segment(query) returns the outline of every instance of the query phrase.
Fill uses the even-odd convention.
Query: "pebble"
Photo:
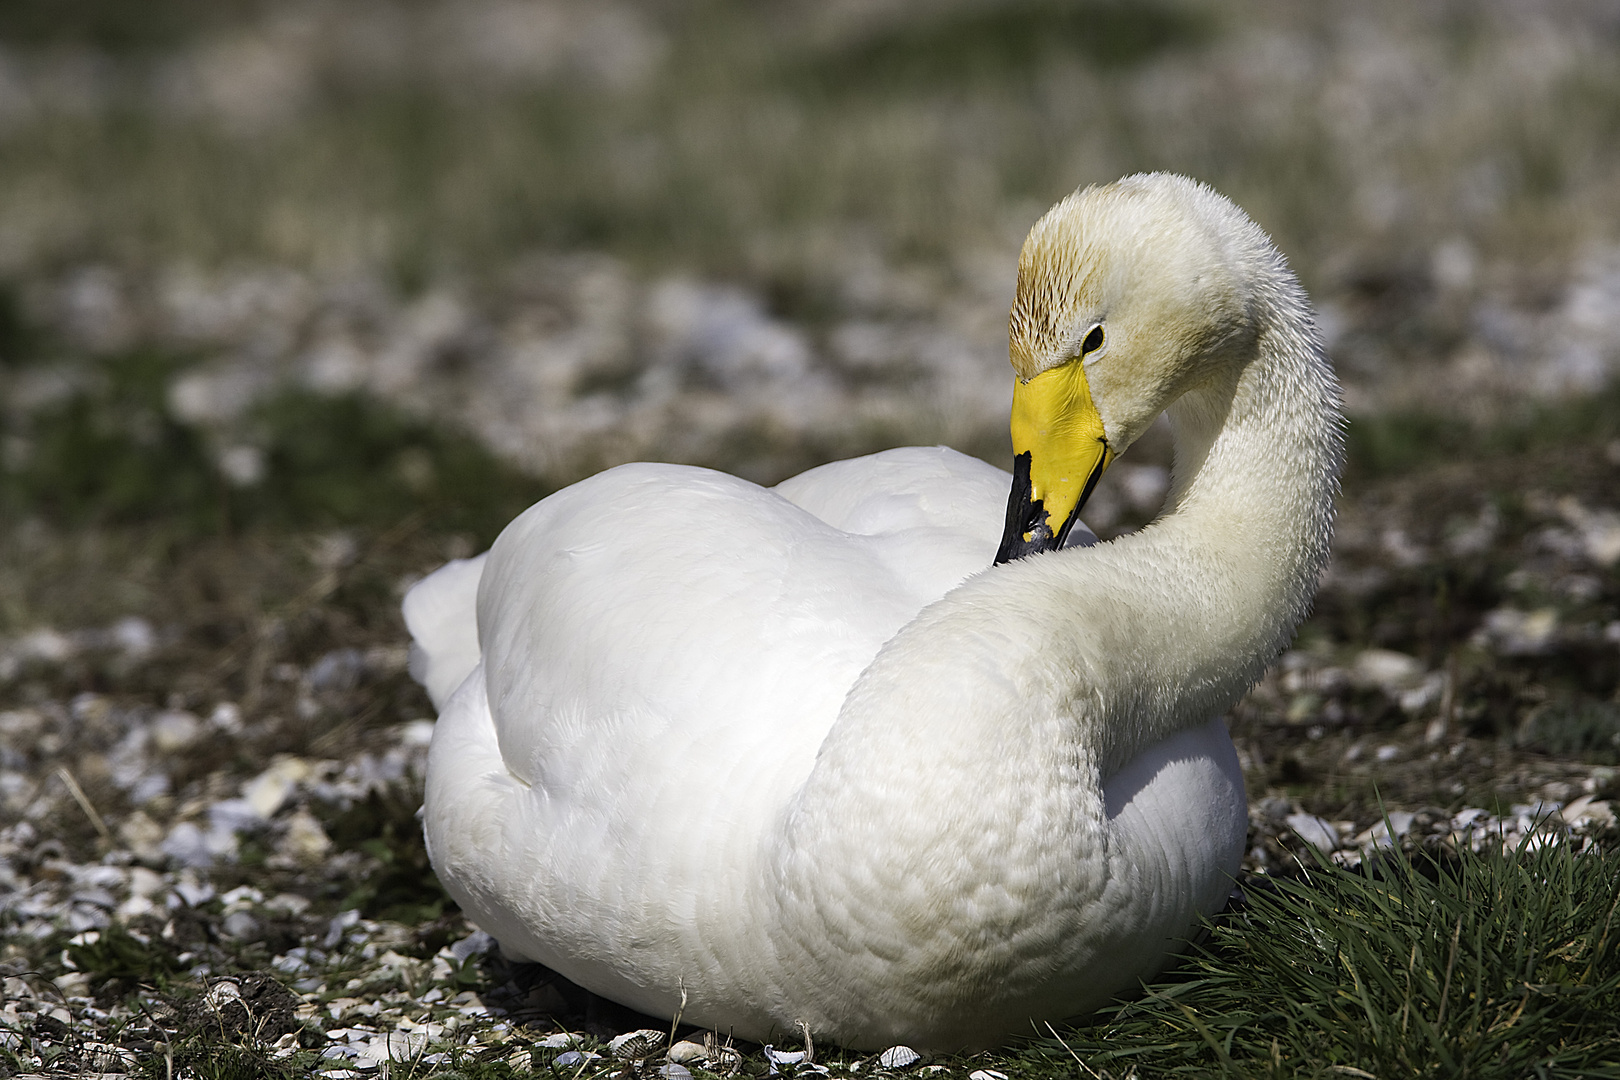
[[[1331,823],[1317,816],[1305,814],[1291,814],[1286,819],[1286,824],[1306,843],[1324,853],[1330,853],[1340,847],[1340,839],[1337,831]]]
[[[683,1040],[675,1043],[668,1050],[666,1056],[669,1061],[681,1064],[701,1062],[707,1059],[707,1053],[703,1045],[695,1042]]]
[[[556,1056],[553,1060],[553,1064],[564,1067],[570,1067],[587,1063],[601,1058],[600,1054],[590,1051],[570,1050]]]

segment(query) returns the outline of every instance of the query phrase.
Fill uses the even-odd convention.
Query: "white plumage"
[[[406,597],[417,674],[442,710],[430,753],[425,822],[434,868],[468,915],[514,954],[543,962],[589,989],[652,1014],[685,1020],[761,1041],[808,1026],[814,1034],[853,1046],[976,1046],[1093,1008],[1162,967],[1199,915],[1219,909],[1240,861],[1247,821],[1241,774],[1220,714],[1253,682],[1302,618],[1326,553],[1340,443],[1337,392],[1301,291],[1263,234],[1227,201],[1191,181],[1156,174],[1076,193],[1041,220],[1025,247],[1010,336],[1020,383],[1081,363],[1110,454],[1122,451],[1166,408],[1177,435],[1177,466],[1165,513],[1143,531],[1095,546],[1079,526],[1059,550],[992,567],[1012,476],[944,448],[896,450],[813,469],[770,490],[709,470],[643,463],[610,470],[549,497],[512,522],[487,556],[445,566]],[[1078,344],[1094,325],[1107,328],[1104,346]]]

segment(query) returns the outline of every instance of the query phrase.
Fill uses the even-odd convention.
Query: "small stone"
[[[667,1059],[672,1062],[681,1064],[699,1062],[707,1060],[707,1054],[703,1045],[687,1040],[677,1042],[670,1047],[666,1055]]]
[[[280,893],[266,901],[264,905],[269,909],[282,912],[294,916],[300,915],[311,906],[311,901],[304,897],[293,893]]]
[[[141,810],[135,810],[120,823],[117,830],[118,838],[136,858],[146,862],[155,862],[162,858],[164,853],[162,847],[165,835],[162,827]]]
[[[1545,654],[1550,651],[1558,636],[1559,624],[1558,611],[1549,607],[1526,612],[1506,605],[1488,612],[1483,623],[1472,639],[1474,644],[1510,656],[1528,656]]]
[[[341,1021],[348,1012],[353,1011],[363,1004],[362,1000],[355,998],[344,997],[335,999],[327,1003],[326,1007],[328,1012],[335,1021]]]
[[[1424,665],[1416,657],[1386,649],[1368,649],[1357,655],[1353,668],[1353,676],[1360,684],[1376,686],[1391,694],[1413,687],[1424,675]]]
[[[330,920],[327,931],[322,943],[323,947],[327,949],[332,949],[339,946],[348,935],[348,931],[358,925],[361,919],[360,912],[354,909],[350,909],[339,913]]]
[[[1324,853],[1329,853],[1339,848],[1340,838],[1337,831],[1331,823],[1317,816],[1302,813],[1290,815],[1286,819],[1287,825],[1306,843]]]
[[[241,732],[243,725],[239,706],[231,702],[223,702],[215,707],[209,718],[209,724],[216,729],[227,734],[237,734]]]
[[[1593,795],[1585,795],[1572,802],[1562,810],[1562,816],[1565,822],[1571,825],[1612,826],[1617,819],[1608,801],[1597,800]]]
[[[1270,796],[1262,799],[1258,806],[1259,814],[1265,818],[1275,822],[1285,822],[1292,812],[1292,804],[1286,799],[1274,796]]]
[[[158,715],[150,725],[151,745],[160,753],[171,754],[189,747],[202,734],[203,726],[198,717],[186,711],[171,710]]]
[[[205,868],[211,865],[214,858],[203,831],[193,822],[181,822],[173,827],[161,844],[161,853],[168,856],[183,866]]]
[[[426,1033],[399,1030],[384,1035],[371,1037],[360,1050],[360,1058],[380,1062],[400,1062],[407,1061],[425,1050],[428,1040]]]
[[[133,659],[143,658],[156,648],[157,637],[153,627],[146,619],[136,616],[128,616],[117,621],[109,629],[109,636],[113,644],[127,656]]]
[[[312,770],[308,762],[296,757],[283,756],[276,759],[271,766],[243,785],[242,794],[249,806],[263,819],[269,820],[281,809],[299,783],[310,775]]]
[[[585,1035],[576,1035],[571,1031],[556,1031],[542,1040],[536,1040],[534,1045],[542,1049],[568,1049],[572,1046],[585,1046]]]
[[[472,956],[485,954],[497,946],[495,939],[485,931],[475,931],[474,933],[451,944],[448,948],[451,957],[459,963],[464,963]],[[578,1037],[562,1033],[571,1039]]]
[[[331,850],[332,842],[319,821],[305,809],[300,808],[286,819],[285,831],[277,847],[277,853],[299,865],[312,865],[323,861]]]
[[[307,678],[312,689],[319,691],[347,691],[357,686],[364,668],[363,654],[354,649],[338,649],[323,655],[309,670]]]
[[[1356,836],[1354,843],[1358,847],[1364,848],[1368,847],[1385,848],[1392,846],[1393,839],[1400,839],[1409,833],[1416,815],[1407,811],[1390,811],[1385,820],[1380,821]]]
[[[222,1010],[229,1002],[242,1000],[241,986],[236,982],[231,980],[223,980],[210,987],[204,996],[205,1003],[216,1011]]]
[[[563,1067],[570,1067],[584,1064],[590,1061],[599,1059],[601,1055],[590,1051],[570,1050],[558,1055],[554,1060],[555,1065]]]

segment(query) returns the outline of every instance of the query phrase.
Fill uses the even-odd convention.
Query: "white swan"
[[[1092,1009],[1162,967],[1197,916],[1220,907],[1239,863],[1247,825],[1242,778],[1221,716],[1281,649],[1306,610],[1327,551],[1341,443],[1337,389],[1302,290],[1262,231],[1226,199],[1183,177],[1144,174],[1070,195],[1036,223],[1022,252],[1010,328],[1017,477],[1007,506],[1008,474],[944,449],[903,449],[819,467],[769,490],[708,470],[646,463],[613,469],[546,498],[510,524],[484,559],[451,564],[415,587],[404,605],[422,677],[442,710],[430,751],[424,820],[433,863],[448,892],[507,949],[625,1004],[757,1040],[808,1028],[848,1046],[971,1047]],[[1176,464],[1165,511],[1150,527],[1107,543],[1059,551],[1096,476],[1166,409],[1175,428]]]

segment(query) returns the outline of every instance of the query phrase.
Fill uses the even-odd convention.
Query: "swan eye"
[[[1104,340],[1104,330],[1100,323],[1091,328],[1081,343],[1080,354],[1082,358],[1102,347]]]

